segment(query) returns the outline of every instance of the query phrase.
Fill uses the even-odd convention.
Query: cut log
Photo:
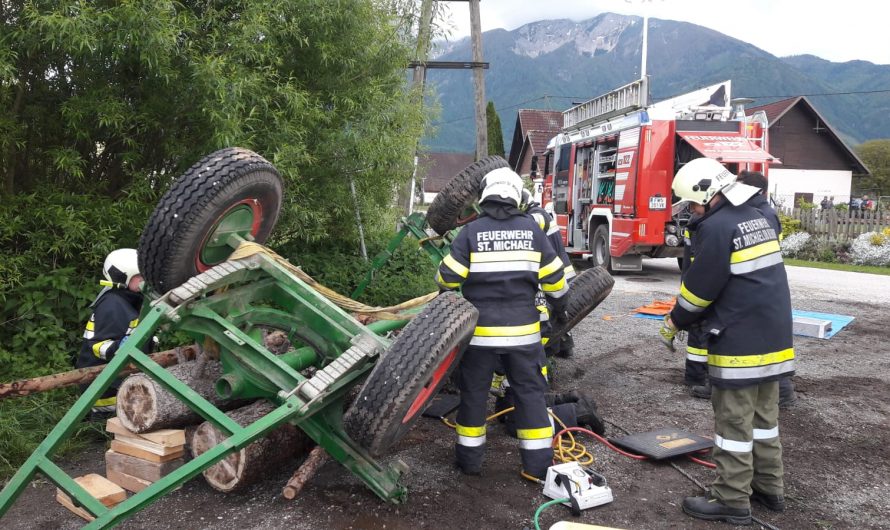
[[[84,476],[75,478],[74,481],[106,507],[111,507],[127,499],[126,491],[117,484],[98,474],[89,474]],[[75,506],[73,500],[64,492],[60,489],[56,490],[56,500],[65,507],[77,515],[90,522],[95,519],[86,509]]]
[[[236,491],[258,481],[266,475],[275,471],[296,457],[307,452],[311,444],[310,439],[298,428],[290,424],[283,424],[264,437],[229,455],[203,472],[203,476],[210,486],[221,492],[229,492]],[[203,422],[195,432],[190,441],[191,450],[196,458],[228,437],[210,422]],[[263,399],[252,404],[227,413],[235,422],[242,426],[247,426],[274,410],[273,405]]]
[[[134,433],[143,433],[171,427],[179,427],[202,422],[203,418],[156,382],[144,374],[134,374],[124,380],[117,393],[117,414],[121,424],[125,429]],[[226,400],[218,396],[214,388],[215,381],[223,374],[221,364],[216,361],[202,359],[173,366],[167,371],[200,395],[222,410],[230,410],[244,403]]]
[[[136,445],[131,444],[122,439],[111,440],[110,449],[118,453],[128,455],[151,462],[157,462],[159,463],[172,461],[183,457],[185,452],[183,446],[172,452],[167,452],[167,454],[159,454]]]
[[[328,454],[322,446],[315,446],[309,454],[309,455],[289,480],[282,491],[282,496],[289,500],[296,498],[308,482],[315,474],[330,458]]]
[[[165,462],[151,462],[110,450],[105,453],[106,465],[106,475],[108,471],[117,471],[123,473],[151,482],[155,482],[180,467],[184,464],[184,460],[181,458]]]
[[[105,365],[80,369],[8,383],[0,383],[0,399],[11,397],[19,397],[54,389],[89,383],[94,380],[105,367]],[[174,349],[156,353],[150,356],[154,361],[164,367],[172,366],[179,363],[181,359],[194,360],[197,350],[196,346],[179,347],[179,353]],[[121,371],[121,377],[141,371],[134,365],[129,365]]]

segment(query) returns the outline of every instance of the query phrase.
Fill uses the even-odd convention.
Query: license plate
[[[649,202],[649,210],[665,210],[667,207],[667,197],[650,197]]]

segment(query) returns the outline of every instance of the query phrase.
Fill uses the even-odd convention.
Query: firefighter
[[[457,418],[456,464],[464,474],[477,475],[481,473],[485,450],[487,397],[497,362],[502,361],[513,392],[516,409],[514,413],[524,476],[543,480],[552,459],[551,439],[554,433],[545,404],[546,381],[541,372],[543,357],[539,316],[534,301],[539,284],[549,299],[558,322],[564,323],[563,298],[568,289],[564,277],[564,265],[534,220],[519,210],[522,191],[522,179],[509,168],[500,168],[487,173],[481,198],[482,215],[462,229],[453,241],[450,254],[442,261],[435,279],[442,289],[462,289],[463,296],[479,310],[478,324],[459,367],[460,403]]]
[[[104,281],[99,283],[104,287],[90,306],[93,311],[84,331],[82,346],[76,362],[76,368],[92,367],[107,364],[128,338],[133,330],[138,324],[138,319],[143,300],[140,290],[142,278],[138,268],[136,249],[122,248],[111,252],[104,261],[103,270]],[[115,381],[93,405],[90,420],[99,420],[116,415],[116,396],[120,381]],[[85,390],[88,385],[84,385],[80,390]]]
[[[773,207],[769,204],[768,195],[767,179],[762,173],[750,171],[741,171],[738,176],[738,181],[751,186],[757,187],[760,191],[747,201],[748,205],[753,207],[761,213],[778,235],[779,241],[782,241],[782,227],[778,214]],[[791,407],[796,402],[796,398],[793,383],[790,377],[785,377],[779,380],[779,408],[786,408]]]
[[[527,190],[523,190],[522,209],[531,215],[545,233],[550,243],[564,263],[564,277],[569,284],[575,278],[576,273],[563,244],[559,228],[552,213],[552,203],[548,204],[549,210],[534,202]],[[556,356],[567,359],[573,355],[574,342],[570,332],[565,334],[561,339],[554,340],[546,336],[552,327],[549,321],[549,315],[550,311],[546,304],[546,298],[540,290],[535,302],[541,314],[542,328],[545,335],[543,339],[546,357]]]
[[[672,186],[674,194],[701,216],[692,226],[695,257],[686,273],[676,305],[666,317],[660,333],[669,342],[677,331],[701,322],[707,332],[708,370],[711,383],[715,426],[713,458],[717,466],[717,476],[707,497],[687,497],[683,502],[683,511],[692,517],[750,525],[752,500],[776,511],[784,510],[783,464],[778,425],[778,380],[794,373],[794,358],[790,293],[776,231],[756,209],[746,203],[759,189],[736,182],[736,177],[715,160],[703,158],[691,161],[678,171]]]

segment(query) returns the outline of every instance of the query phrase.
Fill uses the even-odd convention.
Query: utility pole
[[[479,0],[470,0],[471,37],[473,61],[477,66],[473,66],[474,80],[474,88],[476,135],[476,159],[478,160],[488,155],[487,141],[487,130],[486,107],[484,79],[484,72],[481,64],[483,60],[480,9]]]

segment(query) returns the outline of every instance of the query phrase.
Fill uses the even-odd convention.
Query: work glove
[[[665,315],[662,326],[659,331],[659,336],[661,341],[667,349],[673,352],[676,350],[674,343],[678,330],[676,326],[671,322],[669,315]]]

